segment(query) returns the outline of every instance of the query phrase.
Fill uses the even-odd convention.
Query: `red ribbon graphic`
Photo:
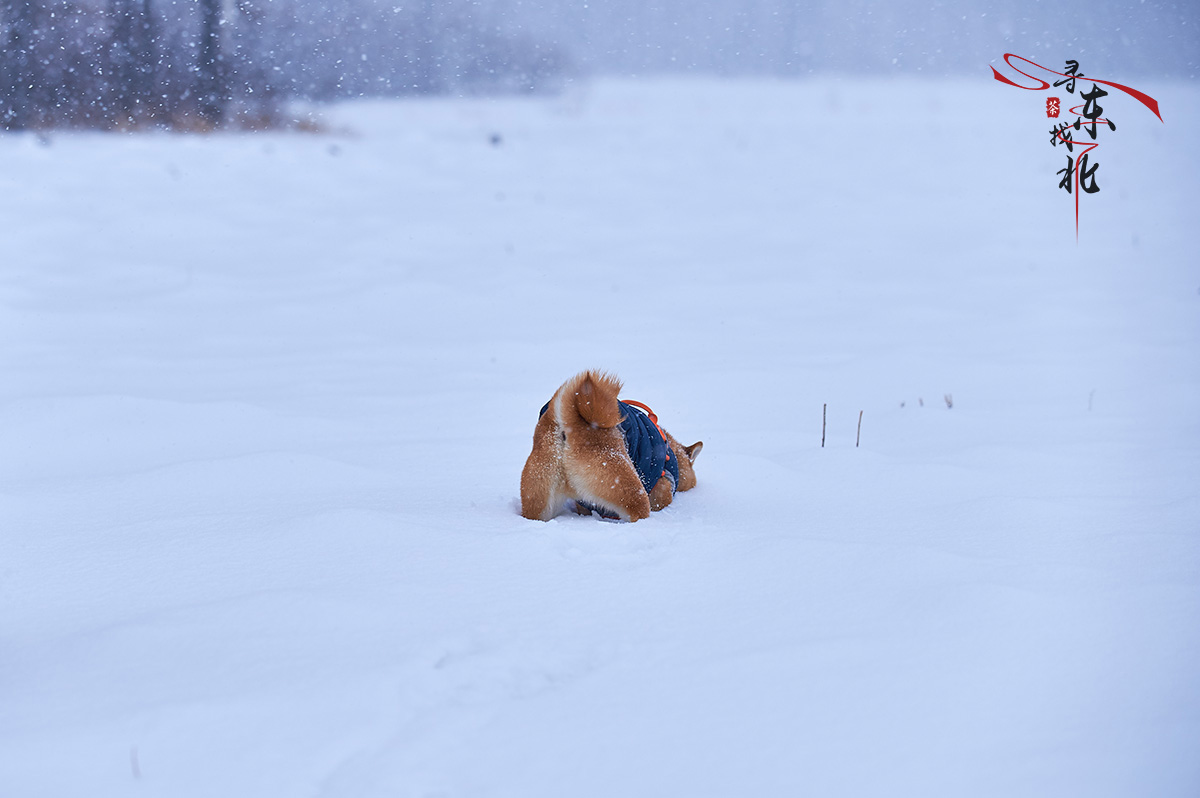
[[[1030,60],[1007,52],[1003,57],[1008,66],[1020,74],[1039,83],[1036,87],[1024,86],[1000,74],[995,68],[991,66],[995,80],[1026,90],[1044,90],[1050,87],[1049,83],[1028,73],[1013,65],[1010,59],[1014,58],[1032,66],[1054,75],[1088,81],[1109,86],[1123,92],[1136,99],[1144,105],[1162,121],[1157,100],[1144,93],[1130,87],[1117,83],[1079,75],[1071,75],[1044,67]]]

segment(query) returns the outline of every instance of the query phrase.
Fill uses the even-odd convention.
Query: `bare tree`
[[[134,0],[109,0],[109,15],[113,23],[113,30],[110,46],[109,56],[111,68],[111,89],[113,96],[112,103],[118,114],[118,123],[127,123],[131,121],[137,96],[131,91],[134,80],[135,67],[134,44]]]
[[[220,0],[200,0],[201,23],[200,34],[199,87],[199,112],[202,118],[212,125],[220,125],[224,120],[227,101],[227,95],[220,43],[221,5]]]
[[[0,5],[3,15],[3,50],[0,54],[0,127],[11,130],[21,130],[33,123],[29,99],[38,83],[36,68],[37,64],[33,51],[38,9],[34,3],[21,0],[8,0]]]
[[[438,53],[435,41],[437,34],[437,22],[435,8],[435,0],[423,0],[414,21],[414,89],[419,94],[436,94],[441,88],[441,78],[438,60]]]
[[[159,90],[157,77],[159,57],[158,38],[158,27],[155,20],[152,0],[142,0],[133,33],[133,51],[136,68],[133,87],[145,114],[153,119],[162,115],[162,96]]]

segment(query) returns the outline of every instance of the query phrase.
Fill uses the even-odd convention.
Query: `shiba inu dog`
[[[693,464],[704,444],[700,441],[685,447],[658,426],[656,415],[642,404],[618,399],[622,384],[613,375],[587,370],[566,381],[542,409],[534,433],[533,448],[521,474],[521,511],[525,518],[547,521],[560,513],[572,500],[574,511],[585,514],[596,511],[605,517],[634,522],[671,504],[675,491],[686,491],[697,485]]]

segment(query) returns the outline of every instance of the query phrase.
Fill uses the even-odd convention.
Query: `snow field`
[[[1194,795],[1200,779],[1193,752],[1200,735],[1200,472],[1200,277],[1193,242],[1198,92],[1189,85],[1138,86],[1161,101],[1165,124],[1132,103],[1113,103],[1118,129],[1097,152],[1102,193],[1083,198],[1079,242],[1037,96],[988,82],[828,81],[805,82],[602,81],[557,98],[357,103],[328,112],[329,135],[2,137],[0,307],[0,794],[213,796]],[[539,407],[568,375],[587,367],[611,368],[682,442],[704,439],[696,490],[633,526],[565,515],[543,525],[518,517],[517,483]]]

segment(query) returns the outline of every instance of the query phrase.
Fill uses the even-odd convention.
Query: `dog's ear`
[[[702,450],[703,446],[703,441],[698,441],[689,446],[683,447],[683,449],[688,458],[689,462],[694,462]]]

